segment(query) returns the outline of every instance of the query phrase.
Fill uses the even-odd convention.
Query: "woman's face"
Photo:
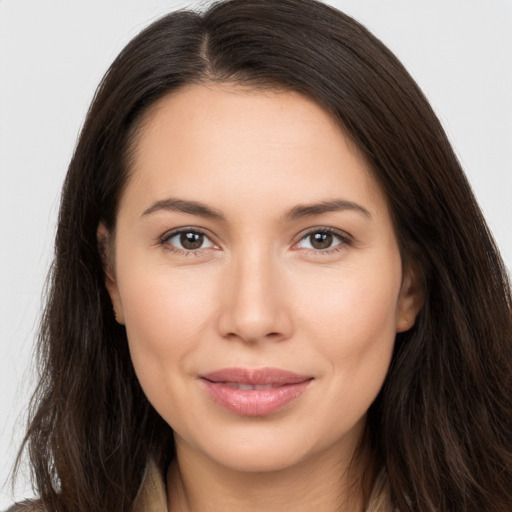
[[[133,365],[149,401],[174,430],[179,454],[189,454],[237,470],[256,471],[284,468],[327,453],[350,458],[360,438],[367,410],[379,391],[388,370],[396,332],[412,324],[420,302],[414,277],[404,271],[386,200],[357,150],[324,110],[306,98],[291,92],[259,92],[226,85],[193,85],[166,96],[146,116],[136,146],[130,178],[121,199],[115,236],[115,260],[106,283],[121,322],[125,323]]]

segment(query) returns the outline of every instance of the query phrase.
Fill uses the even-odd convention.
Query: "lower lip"
[[[230,412],[244,416],[264,416],[278,411],[303,394],[311,382],[311,378],[302,382],[282,385],[274,388],[261,390],[240,390],[225,385],[225,384],[202,379],[205,385],[207,391],[214,401]]]

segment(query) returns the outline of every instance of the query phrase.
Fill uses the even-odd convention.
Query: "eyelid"
[[[352,235],[342,230],[332,227],[319,225],[308,228],[299,233],[294,239],[295,240],[292,244],[292,250],[307,250],[311,252],[324,254],[341,250],[345,247],[354,245],[355,241]],[[158,243],[168,250],[178,253],[198,255],[209,249],[220,249],[220,245],[215,241],[215,237],[210,234],[209,230],[195,226],[182,226],[167,231],[159,237]],[[201,234],[207,238],[212,245],[208,247],[193,250],[181,249],[173,245],[169,244],[169,239],[186,232],[192,232]],[[326,249],[302,248],[296,247],[301,241],[316,233],[328,233],[338,237],[342,242]]]
[[[175,228],[165,232],[165,233],[158,238],[158,243],[166,249],[172,252],[190,255],[199,255],[209,249],[219,249],[220,247],[208,230],[194,226],[183,226],[181,227]],[[184,248],[183,249],[175,246],[169,243],[169,240],[178,235],[190,232],[200,234],[209,240],[212,245],[207,247],[193,250],[188,250]]]
[[[353,236],[345,231],[327,226],[315,226],[307,229],[298,234],[292,246],[292,249],[297,250],[307,250],[311,252],[326,254],[330,252],[335,252],[341,250],[345,247],[353,245],[355,243]],[[336,236],[341,239],[340,243],[325,249],[303,248],[297,247],[299,243],[309,236],[317,233],[327,233]]]

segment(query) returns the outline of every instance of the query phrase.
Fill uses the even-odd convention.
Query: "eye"
[[[325,229],[317,229],[316,231],[310,232],[303,237],[300,240],[296,247],[302,249],[309,249],[317,251],[324,251],[326,252],[330,249],[335,249],[342,245],[346,245],[350,243],[348,236],[344,236],[341,234]]]
[[[185,251],[196,251],[214,246],[213,242],[202,232],[189,229],[174,232],[164,238],[163,243],[170,245],[174,249]]]

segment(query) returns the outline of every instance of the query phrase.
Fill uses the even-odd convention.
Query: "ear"
[[[105,285],[112,301],[113,310],[113,314],[117,322],[124,325],[124,316],[121,299],[118,286],[116,281],[114,259],[113,242],[111,239],[111,235],[103,222],[100,222],[97,229],[97,237],[98,251],[99,251],[103,266],[105,279]]]
[[[409,265],[405,270],[397,305],[396,316],[396,332],[405,332],[414,326],[416,318],[424,303],[425,298],[423,283],[420,269]]]

